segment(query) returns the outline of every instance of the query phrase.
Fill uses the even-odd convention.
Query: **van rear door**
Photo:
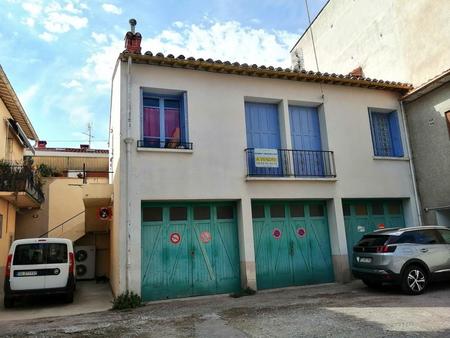
[[[45,284],[45,288],[61,288],[66,286],[67,284],[69,273],[69,269],[68,248],[66,243],[47,243],[47,258],[45,266],[48,272],[46,275]]]
[[[26,244],[19,244],[15,247],[11,266],[10,283],[11,290],[24,290],[41,289],[45,288],[45,282],[46,274],[45,267],[46,243],[28,243]]]

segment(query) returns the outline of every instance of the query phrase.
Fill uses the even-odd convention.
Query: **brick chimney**
[[[46,148],[47,142],[48,141],[43,140],[39,140],[37,143],[37,148],[40,149]]]
[[[360,66],[356,68],[349,73],[350,76],[361,78],[364,77],[363,71],[361,66]]]
[[[129,21],[131,28],[131,30],[126,33],[125,38],[125,52],[133,53],[137,54],[141,54],[141,43],[142,37],[140,33],[139,32],[135,33],[135,27],[137,23],[138,22],[134,19],[130,19]]]

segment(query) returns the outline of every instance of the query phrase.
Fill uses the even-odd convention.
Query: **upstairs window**
[[[139,146],[155,148],[180,148],[185,149],[190,147],[187,142],[186,113],[184,95],[161,96],[144,93],[143,100],[143,140]]]
[[[403,157],[404,155],[399,124],[398,115],[396,111],[390,112],[389,113],[370,110],[371,131],[374,150],[374,155],[382,157]]]

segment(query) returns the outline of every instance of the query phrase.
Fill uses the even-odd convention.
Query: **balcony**
[[[0,161],[0,198],[7,200],[19,208],[38,208],[44,200],[44,195],[41,188],[42,184],[37,175],[36,171],[32,169],[30,165],[18,165],[9,163],[4,161]]]
[[[137,148],[147,148],[168,149],[189,150],[193,150],[193,144],[190,142],[183,142],[176,138],[167,138],[163,139],[159,138],[152,138],[148,137],[143,140],[137,140]]]
[[[336,176],[333,151],[292,150],[284,149],[266,149],[246,148],[247,170],[247,177],[283,177],[306,178],[335,178]]]

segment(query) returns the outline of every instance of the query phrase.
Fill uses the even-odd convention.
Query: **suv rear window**
[[[404,243],[421,244],[429,245],[430,244],[437,244],[442,243],[442,239],[437,231],[433,229],[429,229],[425,230],[411,231],[406,232],[402,235],[400,237],[396,242],[398,244]]]
[[[13,265],[29,265],[44,264],[67,263],[67,245],[62,243],[35,243],[31,244],[23,244],[17,245],[14,254]]]
[[[364,247],[376,247],[385,245],[385,243],[389,240],[390,236],[386,235],[366,235],[358,242],[357,246]]]

